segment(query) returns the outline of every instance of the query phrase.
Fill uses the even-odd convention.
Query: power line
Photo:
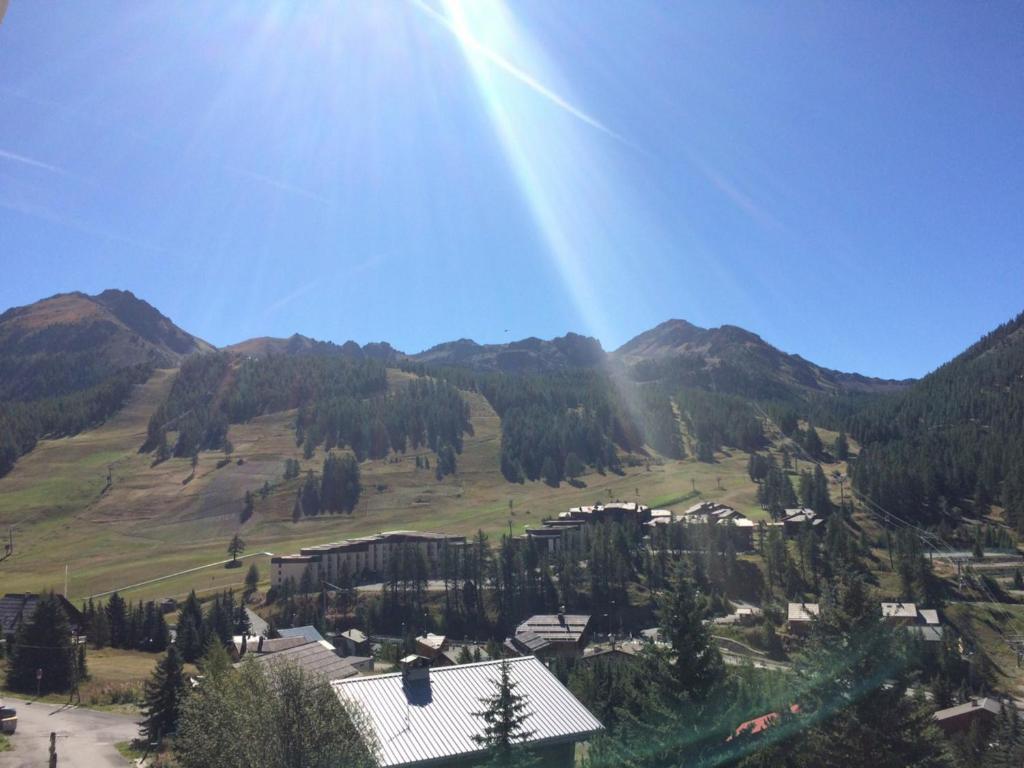
[[[916,534],[921,541],[935,550],[944,550],[946,558],[961,572],[961,566],[966,566],[968,577],[967,582],[976,593],[986,598],[985,602],[1001,603],[984,582],[984,578],[973,573],[969,562],[964,558],[956,556],[956,550],[938,535],[902,518],[858,491],[851,481],[851,492],[856,499],[862,502],[873,517],[883,517],[883,523],[891,526],[893,522]],[[1024,642],[1010,638],[996,625],[995,630],[1020,659],[1024,651]],[[798,443],[787,436],[779,428],[779,434],[810,462],[821,468],[822,463],[809,454]],[[1016,634],[1016,638],[1024,638],[1024,627],[1011,615],[1009,621]],[[772,423],[771,417],[756,403],[752,404],[767,422]],[[963,589],[962,577],[958,588]]]

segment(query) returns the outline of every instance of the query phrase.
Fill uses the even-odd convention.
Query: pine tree
[[[689,576],[683,563],[679,563],[670,588],[659,606],[658,615],[662,633],[670,645],[675,657],[672,670],[678,689],[687,693],[697,700],[701,700],[724,675],[723,661],[704,623],[706,609],[704,601],[697,592],[696,586]]]
[[[110,643],[110,627],[105,607],[101,606],[94,611],[93,616],[89,624],[89,639],[94,649],[102,649]]]
[[[176,647],[172,645],[167,651],[165,656],[157,665],[150,680],[146,682],[143,712],[144,719],[140,724],[140,733],[147,742],[154,743],[176,732],[185,691],[185,681],[182,661]]]
[[[535,732],[526,728],[525,724],[531,714],[527,711],[526,697],[516,692],[519,683],[511,679],[511,662],[506,658],[500,663],[500,677],[493,682],[495,691],[492,695],[479,699],[484,709],[474,714],[484,720],[484,732],[473,737],[476,742],[490,751],[496,765],[511,765],[513,761],[512,749],[514,745],[528,739]]]
[[[849,456],[849,446],[847,437],[845,432],[840,431],[836,438],[833,447],[834,458],[839,461],[846,461]]]
[[[231,565],[236,565],[238,556],[244,552],[246,547],[245,543],[237,533],[236,533],[231,540],[226,551],[232,558]]]
[[[7,664],[6,684],[9,689],[34,694],[37,689],[37,670],[42,670],[42,678],[38,682],[38,688],[43,693],[68,690],[72,683],[74,659],[74,652],[71,641],[71,629],[65,612],[58,598],[52,592],[41,595],[31,616],[24,617],[17,630]]]
[[[252,563],[249,568],[245,578],[245,591],[244,596],[247,600],[256,590],[259,583],[259,571],[256,564]]]
[[[126,603],[115,591],[108,600],[105,610],[109,627],[110,645],[116,648],[126,648],[128,640],[128,620]]]

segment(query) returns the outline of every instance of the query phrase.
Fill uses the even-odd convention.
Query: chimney
[[[401,659],[399,663],[402,675],[403,685],[407,685],[412,683],[429,681],[429,659],[415,654],[411,654]]]

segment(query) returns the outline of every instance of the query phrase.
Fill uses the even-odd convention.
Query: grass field
[[[0,578],[5,592],[63,589],[65,564],[69,572],[68,592],[73,600],[222,560],[228,540],[237,530],[247,542],[249,552],[289,553],[305,545],[381,531],[406,528],[470,534],[481,528],[492,534],[514,530],[575,505],[610,499],[639,499],[654,506],[683,509],[699,498],[724,500],[755,519],[764,515],[756,503],[756,488],[746,475],[747,453],[720,453],[714,465],[689,460],[642,463],[621,475],[587,473],[582,490],[566,484],[554,489],[543,483],[508,484],[499,474],[500,420],[482,396],[467,392],[474,434],[467,437],[456,475],[437,483],[431,470],[416,470],[414,455],[362,464],[364,494],[354,514],[291,521],[297,481],[282,482],[284,458],[298,458],[303,468],[320,469],[322,451],[305,461],[294,443],[293,413],[274,414],[231,427],[232,461],[218,469],[223,453],[201,453],[194,477],[188,459],[173,459],[151,467],[151,456],[139,454],[149,416],[170,387],[173,371],[160,371],[136,393],[130,403],[104,426],[71,438],[44,441],[0,481],[0,530],[15,526],[15,555],[0,564]],[[204,591],[241,586],[246,570],[215,567],[130,590],[131,599],[185,595],[190,588]],[[257,497],[255,515],[243,525],[238,522],[245,490],[258,491],[266,482],[272,487],[267,498]],[[267,557],[254,559],[266,576]],[[407,374],[391,372],[396,381]]]
[[[79,693],[82,706],[137,715],[145,682],[149,678],[162,655],[107,648],[101,650],[89,650],[87,654],[87,664],[89,679],[81,683]],[[67,703],[69,697],[67,693],[43,695],[42,700],[59,704]],[[0,694],[5,693],[25,699],[27,694],[13,692],[0,688]],[[187,674],[193,674],[197,671],[192,664],[185,664]],[[4,671],[3,662],[0,662],[0,672]],[[0,677],[0,683],[5,678],[5,674]]]
[[[958,603],[947,606],[945,614],[961,633],[974,638],[991,663],[991,671],[998,686],[1011,691],[1019,698],[1024,696],[1024,670],[1018,665],[1016,653],[1006,642],[1005,637],[1024,634],[1024,604],[980,603]]]

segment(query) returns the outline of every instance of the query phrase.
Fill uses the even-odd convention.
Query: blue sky
[[[747,327],[783,349],[831,367],[893,377],[922,375],[1024,308],[1024,37],[1024,6],[1018,3],[672,3],[392,0],[373,2],[35,2],[15,0],[0,28],[0,307],[19,305],[68,290],[131,289],[190,331],[220,345],[259,335],[305,334],[330,340],[387,341],[409,352],[461,336],[488,343],[574,331],[597,335],[609,349],[667,318]]]

